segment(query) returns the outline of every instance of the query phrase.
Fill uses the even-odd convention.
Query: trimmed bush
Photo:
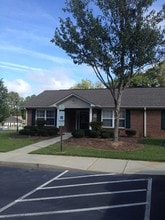
[[[91,122],[90,125],[91,126],[93,131],[101,131],[102,123],[103,122],[99,122],[95,121],[97,122]]]
[[[114,132],[112,131],[104,131],[104,129],[101,133],[101,138],[106,138],[104,139],[109,138],[113,138]]]
[[[46,120],[42,119],[37,119],[36,122],[37,127],[39,128],[43,128],[46,124]]]
[[[91,130],[89,134],[89,137],[92,138],[98,138],[100,136],[100,132],[99,131]]]
[[[58,134],[59,130],[58,128],[54,127],[41,127],[29,126],[25,126],[24,129],[19,131],[19,134],[22,135],[38,136],[54,136]]]
[[[126,131],[125,129],[125,132],[128,137],[132,137],[136,135],[136,130],[131,129],[127,129]]]
[[[84,137],[85,133],[84,130],[79,130],[81,129],[77,130],[74,130],[72,133],[73,137],[77,138],[81,138]]]

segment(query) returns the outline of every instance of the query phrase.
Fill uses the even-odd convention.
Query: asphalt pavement
[[[19,166],[23,167],[23,166],[43,168],[56,168],[58,167],[70,169],[76,169],[88,171],[106,172],[110,173],[123,174],[140,174],[161,175],[165,175],[165,163],[161,162],[139,161],[126,160],[112,159],[99,158],[89,157],[65,156],[48,155],[28,154],[31,152],[45,147],[60,141],[60,137],[56,137],[33,144],[19,149],[4,153],[0,153],[0,165],[8,165]],[[71,137],[71,133],[65,133],[63,136],[63,140],[67,139]]]

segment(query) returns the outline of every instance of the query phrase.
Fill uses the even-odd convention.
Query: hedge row
[[[114,131],[112,130],[96,129],[92,130],[74,130],[72,133],[73,137],[78,138],[84,137],[97,138],[105,138],[103,139],[109,138],[113,138],[114,136]],[[136,131],[131,129],[127,129],[126,128],[125,133],[127,136],[128,137],[132,137],[136,135]]]
[[[73,137],[78,138],[84,137],[95,138],[112,138],[113,136],[113,132],[112,130],[108,131],[103,130],[99,131],[101,130],[74,130],[72,133]]]
[[[54,127],[43,127],[29,126],[25,126],[24,129],[20,130],[19,133],[21,135],[37,136],[54,136],[58,134],[59,130],[58,128]]]

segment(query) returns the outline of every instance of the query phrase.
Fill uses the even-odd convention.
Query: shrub
[[[128,129],[125,131],[127,136],[130,137],[132,137],[136,135],[136,130],[130,129]]]
[[[87,129],[85,129],[84,132],[85,137],[89,137],[90,135],[91,130]]]
[[[101,133],[101,138],[113,138],[114,132],[112,131],[104,131],[104,129]]]
[[[81,138],[84,137],[85,133],[84,130],[79,130],[81,129],[77,130],[74,130],[72,133],[73,137],[77,138]]]
[[[89,134],[89,137],[94,138],[98,138],[100,136],[100,132],[99,131],[91,130]]]
[[[57,127],[45,127],[48,133],[48,135],[53,136],[58,134],[59,130]]]
[[[42,119],[37,119],[36,123],[38,128],[43,128],[46,124],[46,120]]]
[[[30,130],[28,129],[23,129],[19,131],[19,134],[22,135],[31,135],[29,134]]]
[[[45,136],[43,137],[48,136],[49,136],[48,133],[47,129],[43,128],[42,129],[38,129],[37,135],[40,136]]]
[[[90,125],[91,126],[93,131],[101,131],[102,123],[103,122],[99,122],[95,121],[97,122],[91,122]]]

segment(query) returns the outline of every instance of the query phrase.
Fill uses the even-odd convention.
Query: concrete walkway
[[[142,174],[161,175],[165,175],[165,163],[158,162],[136,161],[129,160],[107,159],[101,158],[69,156],[42,155],[28,154],[35,150],[40,149],[60,141],[60,137],[56,137],[51,139],[45,140],[16,150],[5,153],[0,153],[0,165],[4,165],[25,166],[45,168],[59,168],[78,169],[83,170],[103,172],[107,172],[125,174]],[[63,140],[71,137],[71,134],[67,133],[63,135]]]

